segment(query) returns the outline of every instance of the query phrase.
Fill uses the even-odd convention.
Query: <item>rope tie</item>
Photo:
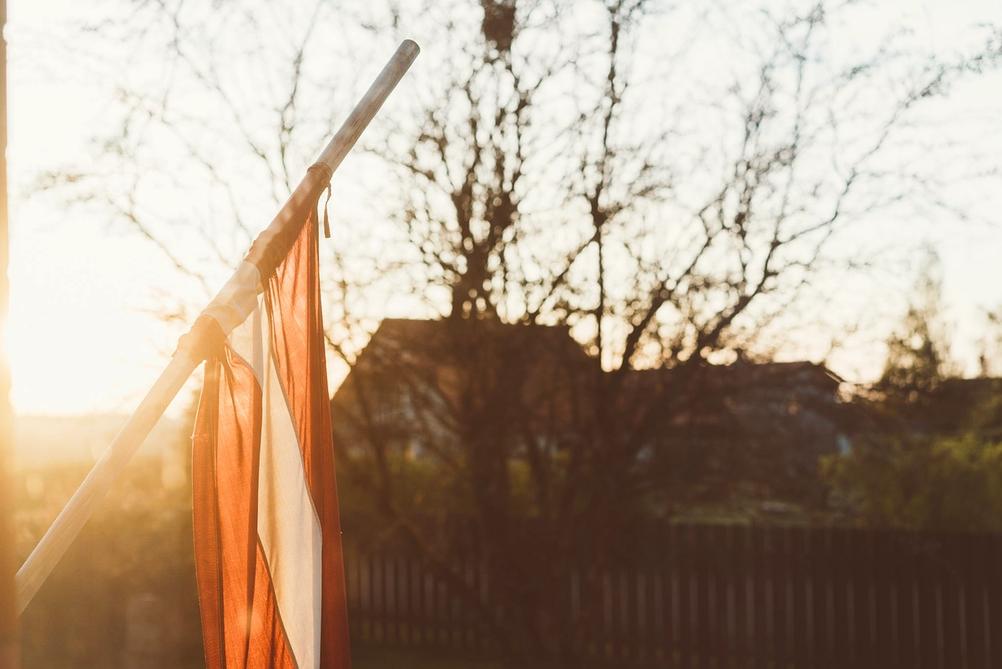
[[[331,198],[331,186],[329,182],[326,187],[326,198],[323,205],[323,229],[325,238],[329,239],[331,235],[328,210],[328,205]],[[319,198],[318,200],[318,207],[319,205]],[[317,214],[319,220],[319,213],[318,215]]]
[[[322,206],[323,210],[323,229],[325,238],[330,238],[331,236],[328,208],[329,203],[332,195],[330,182],[333,174],[331,169],[326,165],[322,163],[316,163],[308,168],[308,172],[317,171],[321,173],[323,181],[326,181],[326,198]],[[321,206],[318,197],[317,206],[315,213],[315,219],[318,224],[320,223],[320,218],[319,214]]]
[[[226,337],[218,322],[210,316],[203,314],[198,317],[188,332],[180,338],[175,354],[185,351],[193,355],[197,361],[220,358],[225,349]]]

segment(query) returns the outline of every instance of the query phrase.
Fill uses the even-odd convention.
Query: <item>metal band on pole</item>
[[[100,500],[120,474],[178,392],[204,358],[198,352],[202,347],[198,340],[202,332],[197,326],[183,339],[176,353],[107,450],[94,466],[16,574],[17,605],[19,614],[23,611],[76,537]],[[414,41],[404,40],[368,90],[318,157],[317,163],[326,166],[331,174],[335,171],[417,56],[420,49]],[[262,246],[272,236],[288,237],[292,226],[301,226],[305,222],[295,214],[301,210],[305,198],[316,189],[316,175],[308,174],[251,249]]]

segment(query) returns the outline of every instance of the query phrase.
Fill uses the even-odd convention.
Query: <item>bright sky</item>
[[[45,47],[57,40],[72,47],[73,35],[66,30],[77,19],[102,9],[103,4],[64,0],[9,0],[10,77],[11,269],[12,298],[8,336],[14,383],[12,400],[18,413],[84,413],[94,410],[128,412],[156,376],[173,347],[179,327],[166,325],[148,312],[156,301],[156,290],[172,283],[173,271],[156,249],[138,238],[111,231],[104,221],[74,209],[72,214],[57,198],[31,190],[39,172],[59,166],[66,156],[86,155],[93,127],[100,124],[114,92],[108,83],[89,77],[83,63],[56,63]],[[949,316],[962,328],[964,341],[976,340],[979,309],[1002,305],[1002,228],[982,225],[957,236],[947,229],[937,242],[943,261]],[[887,22],[903,21],[913,26],[933,50],[949,48],[958,33],[975,22],[1002,22],[1002,2],[995,0],[881,0],[873,10]],[[955,102],[958,112],[975,107],[1002,110],[1002,80],[997,78],[976,88],[960,91]],[[844,373],[868,373],[875,365],[874,348],[865,346],[846,359]],[[984,211],[1002,211],[1002,199],[984,203]],[[265,213],[260,222],[263,226],[272,212]],[[187,402],[191,391],[185,391],[181,401]]]
[[[61,0],[15,0],[9,3],[9,158],[11,189],[11,304],[8,342],[13,378],[12,402],[17,413],[84,413],[96,410],[128,412],[156,376],[173,348],[174,336],[144,310],[150,303],[150,287],[169,276],[169,268],[156,250],[135,238],[110,233],[105,222],[70,212],[58,199],[28,192],[39,172],[59,165],[67,155],[87,154],[92,124],[99,121],[112,91],[91,81],[74,81],[80,70],[71,64],[61,73],[43,52],[45,34],[60,34],[63,27],[95,8],[94,4]]]

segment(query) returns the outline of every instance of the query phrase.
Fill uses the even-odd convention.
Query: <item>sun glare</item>
[[[11,308],[7,336],[13,378],[12,402],[16,412],[52,414],[128,410],[152,379],[169,350],[161,323],[138,308],[144,297],[140,282],[120,279],[135,274],[135,267],[127,267],[121,243],[111,239],[95,245],[92,237],[86,247],[93,249],[84,259],[76,252],[94,232],[80,229],[51,235],[37,233],[20,240],[19,252],[12,262]],[[45,263],[28,259],[45,257]],[[66,273],[53,271],[58,267]]]

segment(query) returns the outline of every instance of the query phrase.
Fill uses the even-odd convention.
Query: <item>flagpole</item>
[[[206,333],[196,326],[179,344],[178,350],[110,446],[94,466],[16,574],[17,610],[23,612],[52,570],[62,557],[107,491],[120,474],[181,388],[204,358],[198,352],[202,345],[197,339]],[[419,53],[419,46],[411,40],[404,40],[368,90],[318,157],[317,161],[333,174]],[[307,175],[259,239],[304,223],[294,215],[315,183]]]
[[[2,341],[6,327],[0,329],[0,669],[16,669],[19,663],[17,617],[15,613],[14,560],[13,507],[14,494],[11,483],[13,452],[12,427],[12,413],[9,400],[10,378],[6,347]],[[3,33],[7,23],[7,1],[0,0],[0,323],[6,326],[8,318],[9,288],[8,277],[9,255],[9,229],[6,150],[7,146],[7,43]]]

